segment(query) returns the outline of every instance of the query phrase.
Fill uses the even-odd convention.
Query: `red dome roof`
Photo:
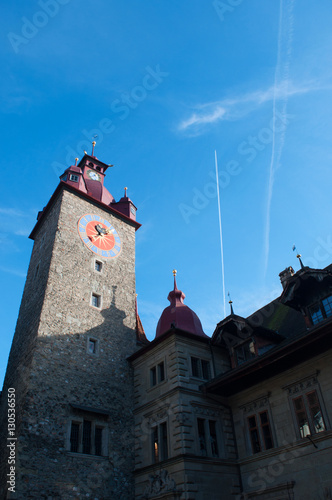
[[[199,336],[201,337],[208,338],[208,337],[203,331],[201,323],[197,315],[187,306],[182,302],[185,297],[182,291],[178,290],[175,277],[174,275],[174,290],[169,293],[168,298],[171,304],[165,308],[158,322],[156,332],[156,339],[173,327],[180,329]]]

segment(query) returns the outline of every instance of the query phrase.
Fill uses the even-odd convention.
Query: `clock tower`
[[[2,481],[1,498],[72,499],[90,498],[107,499],[130,499],[134,497],[132,472],[134,467],[133,444],[133,389],[132,374],[127,358],[137,350],[137,326],[135,302],[135,232],[140,226],[136,221],[136,208],[125,192],[124,197],[117,202],[103,184],[108,165],[98,160],[92,150],[92,155],[85,154],[79,163],[69,167],[60,178],[60,182],[49,202],[38,215],[37,222],[30,236],[34,242],[27,278],[8,364],[1,401],[2,455],[1,459]],[[15,435],[8,441],[7,415],[8,395],[15,393]],[[10,469],[8,442],[12,442],[15,454],[14,469]],[[15,480],[15,493],[10,488],[10,478]]]

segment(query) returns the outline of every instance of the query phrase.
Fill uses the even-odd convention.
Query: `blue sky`
[[[153,339],[159,315],[168,304],[167,295],[172,286],[172,269],[178,269],[178,285],[186,295],[185,303],[194,309],[201,319],[205,331],[209,336],[224,314],[224,307],[214,153],[218,156],[226,293],[230,291],[236,313],[246,316],[281,293],[278,273],[290,265],[298,269],[293,243],[302,254],[304,263],[314,267],[324,267],[332,262],[331,197],[332,127],[332,8],[329,0],[314,2],[307,0],[227,0],[223,1],[183,0],[121,0],[48,0],[32,1],[15,0],[2,6],[1,25],[1,63],[2,184],[0,208],[0,268],[2,288],[0,378],[4,372],[17,317],[32,245],[27,237],[34,225],[37,212],[45,205],[58,183],[58,177],[77,155],[81,157],[93,135],[97,134],[96,157],[115,166],[107,175],[106,186],[117,200],[122,196],[124,186],[138,208],[138,219],[143,225],[137,233],[137,287],[139,311],[148,337]]]

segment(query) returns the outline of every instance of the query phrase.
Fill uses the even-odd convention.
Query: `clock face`
[[[78,224],[78,232],[80,237],[89,250],[98,255],[104,258],[109,259],[117,257],[121,251],[122,246],[120,238],[114,227],[105,219],[98,215],[90,214],[86,214],[79,219]]]
[[[98,181],[102,180],[101,179],[100,175],[96,172],[92,170],[88,170],[87,172],[87,176],[88,175],[90,179]]]

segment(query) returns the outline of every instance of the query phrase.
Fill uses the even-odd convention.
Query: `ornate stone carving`
[[[224,412],[222,409],[211,407],[198,403],[194,402],[191,402],[191,406],[193,407],[193,412],[194,414],[198,414],[203,416],[212,417],[218,418],[223,416]]]
[[[240,406],[240,410],[241,408],[245,414],[248,413],[256,412],[256,411],[267,407],[269,402],[269,394],[266,395],[246,403]]]
[[[149,482],[141,499],[149,499],[164,493],[171,492],[176,492],[176,484],[173,478],[169,475],[168,470],[162,469],[159,474],[151,475],[149,477]]]
[[[317,375],[318,377],[319,372],[317,371],[316,373],[291,384],[281,387],[285,390],[287,390],[288,395],[295,395],[295,394],[303,392],[309,389],[309,390],[318,384]]]
[[[177,414],[175,418],[177,422],[181,425],[183,425],[187,422],[189,421],[189,417],[188,417],[187,413],[186,413],[181,412]]]

